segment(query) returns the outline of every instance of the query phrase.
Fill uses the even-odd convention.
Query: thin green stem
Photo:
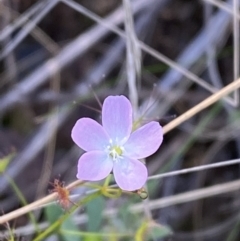
[[[65,234],[69,234],[75,236],[89,237],[93,238],[102,237],[119,237],[117,238],[124,237],[133,237],[133,234],[127,233],[102,233],[86,232],[77,231],[67,230],[64,229],[60,231],[60,233]]]
[[[74,212],[79,206],[83,205],[92,200],[96,198],[101,195],[101,192],[97,191],[99,192],[96,192],[87,196],[81,200],[77,203],[77,206],[74,205],[70,210],[70,211],[65,214],[56,221],[43,232],[34,239],[33,241],[38,241],[45,240],[47,236],[48,236],[52,233],[57,229],[58,229],[63,222],[68,218],[70,214]]]
[[[103,187],[105,187],[109,186],[110,181],[112,176],[110,173],[105,180]]]
[[[16,194],[20,201],[23,206],[27,206],[28,205],[27,201],[21,191],[13,180],[14,179],[10,178],[6,173],[5,175],[12,188]],[[35,218],[35,217],[32,212],[29,212],[28,214],[29,218],[33,224],[35,229],[37,233],[40,233],[40,228],[39,230],[38,224]]]

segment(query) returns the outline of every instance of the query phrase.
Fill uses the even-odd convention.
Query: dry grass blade
[[[205,188],[198,189],[193,191],[190,191],[185,193],[177,194],[173,196],[162,198],[155,200],[150,201],[149,206],[151,210],[156,209],[162,208],[170,206],[188,202],[197,200],[223,194],[235,191],[240,190],[240,181],[239,180],[226,183],[220,184]],[[137,213],[142,212],[142,204],[135,204],[137,205],[133,205],[130,209],[133,213]]]
[[[209,187],[183,193],[168,197],[149,201],[149,208],[152,210],[166,207],[179,204],[188,202],[218,195],[235,191],[240,189],[240,182],[238,179],[237,181],[227,182],[229,183],[220,184]],[[56,199],[57,197],[57,193],[53,193],[45,197],[26,206],[4,215],[0,217],[0,224],[3,224],[9,221],[27,213],[27,212],[32,211]],[[133,213],[141,213],[143,210],[143,203],[135,204],[130,207],[130,211]],[[113,216],[117,214],[118,210],[116,209],[111,209],[104,212],[104,215],[109,216]],[[82,183],[81,181],[76,181],[66,187],[68,190]]]
[[[170,131],[178,126],[185,121],[189,119],[198,113],[216,102],[232,92],[240,87],[240,79],[237,79],[237,80],[223,88],[200,103],[186,112],[163,127],[164,134],[168,133]]]
[[[240,59],[239,54],[240,56],[240,49],[239,45],[240,41],[239,29],[240,25],[239,24],[239,20],[236,15],[239,13],[239,0],[233,0],[233,11],[234,15],[233,20],[233,44],[234,49],[233,66],[233,75],[235,80],[239,78]],[[237,90],[235,90],[234,95],[234,97],[236,105],[239,105],[239,91]]]
[[[47,6],[48,2],[40,1],[38,2],[28,10],[20,16],[10,25],[9,25],[2,30],[1,32],[0,30],[0,41],[2,41],[10,36],[13,32],[24,24],[34,15],[39,12]],[[5,7],[4,10],[4,11],[8,11]]]
[[[225,2],[221,1],[213,0],[201,0],[204,1],[213,5],[231,14],[236,18],[240,19],[240,15],[239,12],[237,12],[233,11],[230,5]]]
[[[230,160],[217,163],[210,164],[197,166],[196,167],[188,168],[180,170],[168,172],[167,173],[163,173],[155,175],[149,177],[148,180],[153,180],[162,178],[167,177],[173,176],[190,173],[200,171],[207,170],[211,169],[216,168],[233,165],[239,164],[240,163],[240,159],[233,159],[235,160]]]
[[[12,89],[3,96],[0,100],[0,115],[4,112],[10,107],[21,100],[23,96],[30,94],[40,86],[44,84],[48,79],[50,77],[55,75],[59,70],[64,68],[78,57],[80,57],[90,49],[90,48],[104,37],[109,34],[109,29],[104,28],[105,24],[102,25],[97,25],[93,27],[89,30],[79,36],[64,48],[61,51],[57,56],[49,60],[35,71],[28,76],[24,79]],[[117,25],[123,21],[123,12],[121,8],[119,8],[105,18],[105,22],[110,23]],[[73,1],[65,0],[61,0],[66,4],[76,10],[81,11],[84,15],[91,14],[95,15],[85,8]],[[133,12],[135,13],[139,11],[145,7],[150,2],[142,1],[136,1],[133,6]],[[55,68],[57,65],[57,69]]]
[[[60,0],[53,0],[49,2],[49,3],[41,12],[37,14],[36,18],[29,21],[28,22],[21,31],[17,34],[15,38],[8,43],[8,44],[3,50],[0,54],[0,60],[2,60],[4,58],[16,48],[21,42],[36,26],[56,5],[59,1]]]
[[[129,95],[133,108],[134,112],[136,113],[138,106],[138,101],[137,80],[140,80],[139,79],[141,71],[141,50],[139,47],[137,37],[135,33],[134,26],[133,18],[132,14],[131,7],[129,0],[123,0],[125,12],[125,30],[126,34],[127,56],[127,61],[126,65],[127,73],[127,78],[129,89]]]

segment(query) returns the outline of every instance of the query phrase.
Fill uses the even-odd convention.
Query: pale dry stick
[[[148,180],[153,180],[168,177],[173,176],[190,173],[194,172],[207,170],[211,169],[216,168],[233,165],[239,164],[240,163],[240,159],[232,159],[234,160],[222,161],[224,162],[210,164],[197,166],[195,167],[188,168],[175,171],[168,172],[166,173],[162,173],[155,175],[149,177]]]
[[[237,181],[233,181],[221,184],[218,184],[210,187],[198,189],[193,191],[186,192],[168,197],[163,198],[155,200],[151,200],[149,203],[149,208],[152,210],[157,209],[188,202],[197,200],[227,193],[235,191],[240,190],[240,180],[235,180]],[[2,216],[0,216],[0,224],[3,224],[9,221],[36,209],[42,206],[47,204],[57,198],[57,193],[53,193],[45,197],[26,206]],[[143,203],[138,204],[134,204],[129,208],[130,212],[135,213],[141,213],[143,210]],[[110,209],[102,213],[105,216],[110,217],[115,215],[118,213],[118,209]],[[70,189],[79,185],[83,183],[82,181],[78,180],[65,187]]]
[[[55,114],[54,116],[50,116],[49,119],[49,127],[48,129],[51,134],[51,136],[48,141],[47,148],[45,154],[41,172],[40,179],[37,189],[36,195],[36,199],[40,198],[42,196],[47,185],[52,172],[53,162],[55,153],[56,141],[57,130],[58,122],[58,116],[59,110],[57,106],[52,106],[54,107],[50,107],[50,112],[54,112]],[[59,72],[57,71],[53,71],[55,74],[52,78],[50,82],[51,86],[50,87],[56,94],[60,93],[60,81],[61,77]]]
[[[126,63],[127,79],[129,91],[129,95],[133,109],[134,116],[137,114],[138,110],[138,98],[137,81],[139,81],[139,77],[141,72],[141,50],[138,44],[138,40],[135,32],[134,25],[133,15],[132,14],[130,1],[128,0],[123,0],[123,4],[125,12],[125,22],[126,42],[126,46],[127,46],[126,50],[127,52]],[[150,220],[152,220],[152,215],[150,209],[148,208],[149,198],[148,198],[144,200],[145,205],[144,206],[144,213],[146,217]],[[144,187],[147,192],[147,186],[145,185]],[[143,161],[145,164],[145,159]]]
[[[49,130],[52,134],[48,142],[47,148],[41,172],[41,176],[39,184],[37,190],[36,195],[36,199],[37,199],[42,196],[42,194],[47,185],[47,180],[49,180],[51,174],[54,157],[54,154],[56,142],[56,134],[57,130],[56,126],[58,126],[58,116],[59,110],[57,106],[53,106],[50,108],[50,112],[52,112],[56,113],[49,121]],[[37,28],[32,32],[32,34],[49,52],[52,56],[54,56],[58,53],[60,49],[57,43],[56,43],[47,35],[41,29]],[[51,71],[54,73],[50,81],[50,88],[54,93],[59,94],[60,92],[60,84],[61,76],[59,71],[60,69],[57,65],[57,61],[56,64],[51,66],[51,67],[56,69]]]
[[[133,13],[132,15],[131,5],[129,0],[123,0],[123,4],[125,12],[125,21],[126,43],[126,47],[127,45],[126,52],[127,50],[126,64],[127,78],[129,90],[129,95],[133,108],[134,112],[134,116],[136,114],[138,107],[138,98],[137,81],[139,78],[141,71],[141,50],[138,44],[138,40],[135,31],[134,26]]]
[[[18,28],[26,22],[35,14],[38,12],[43,11],[41,10],[45,8],[44,7],[49,3],[47,3],[43,1],[40,1],[38,2],[28,10],[24,13],[10,25],[9,25],[1,31],[0,32],[0,41],[2,41],[8,37]]]
[[[48,203],[57,199],[58,195],[59,194],[55,192],[53,193],[48,195],[43,198],[42,198],[23,207],[13,211],[7,214],[0,216],[0,224],[3,224],[9,221],[18,217],[34,210]],[[77,180],[65,187],[69,190],[84,183],[84,181],[78,180]]]
[[[207,65],[206,64],[209,77],[213,85],[219,89],[221,89],[223,86],[219,71],[217,65],[217,44],[213,41],[209,41],[206,48],[206,55],[207,61],[206,59]],[[213,14],[214,7],[210,4],[206,3],[204,3],[204,25],[206,26],[211,18],[211,17]],[[211,30],[210,29],[207,33],[209,37],[211,31]],[[226,109],[230,109],[228,105]],[[236,79],[238,78],[233,78]]]
[[[167,197],[161,199],[153,200],[150,201],[149,206],[151,210],[157,209],[179,204],[197,200],[223,194],[235,191],[240,190],[240,180],[237,180],[229,182],[215,185],[214,185],[210,187],[198,189],[193,191],[186,192],[179,194]],[[143,206],[142,202],[141,204],[136,204],[129,208],[132,213],[137,213],[142,212]],[[108,214],[110,214],[110,209],[109,212]]]
[[[229,182],[224,184],[220,184],[209,187],[196,190],[183,193],[168,197],[163,198],[156,200],[151,200],[151,210],[163,208],[169,206],[185,203],[189,201],[193,201],[218,195],[225,194],[229,192],[236,191],[240,189],[240,181]],[[29,235],[35,232],[35,229],[33,225],[29,225],[27,226],[21,227],[14,229],[14,234],[19,236],[20,235]],[[80,224],[84,224],[88,222],[88,216],[85,214],[81,214],[81,215],[73,217],[74,223],[78,225]],[[142,213],[144,203],[135,204],[130,207],[130,212],[135,213]],[[110,209],[103,212],[103,216],[109,218],[116,216],[119,210],[115,209]],[[50,225],[46,222],[38,224],[41,231],[46,228]],[[5,236],[9,233],[5,232],[0,232],[0,238]]]
[[[234,39],[233,37],[234,51],[233,65],[234,67],[234,79],[238,79],[239,77],[239,53],[240,55],[239,42],[240,38],[239,37],[239,21],[240,17],[239,10],[239,0],[233,0],[233,3],[232,8],[234,9],[231,9],[229,5],[221,1],[209,0],[203,0],[205,1],[220,8],[233,15],[233,31]],[[234,93],[234,105],[237,106],[238,106],[239,102],[239,94],[238,90],[235,90]]]
[[[191,201],[199,200],[200,199],[223,194],[230,192],[236,191],[240,189],[240,180],[234,181],[223,184],[220,184],[209,187],[196,190],[183,193],[168,197],[163,198],[156,200],[152,200],[150,204],[151,210],[158,209]],[[32,225],[28,225],[28,227],[18,228],[13,232],[18,235],[29,234],[36,231]],[[130,212],[135,213],[141,213],[143,209],[143,203],[138,204],[134,204],[129,208]],[[77,224],[83,224],[88,221],[88,217],[86,214],[82,214],[79,216],[74,218],[74,222]],[[115,209],[110,209],[103,212],[103,216],[109,218],[118,214],[118,210],[114,208]],[[39,225],[41,229],[45,229],[49,225],[47,223],[43,223]],[[0,233],[0,238],[7,233]]]
[[[143,50],[157,59],[168,65],[172,68],[176,70],[187,78],[191,80],[210,92],[213,93],[217,93],[218,91],[218,89],[209,84],[195,74],[180,65],[176,62],[168,58],[159,52],[140,41],[139,40],[139,44]],[[224,99],[227,103],[233,106],[234,106],[235,103],[233,99],[226,96],[225,95]]]
[[[221,9],[226,11],[227,12],[231,14],[235,17],[239,19],[240,19],[240,15],[239,12],[237,12],[235,13],[232,9],[231,7],[233,6],[228,6],[230,5],[222,1],[210,0],[203,0],[201,1],[206,1],[204,2],[210,3],[215,6]]]
[[[24,27],[16,36],[3,50],[0,54],[0,60],[7,56],[10,53],[16,48],[19,44],[36,26],[42,19],[45,15],[49,13],[57,4],[60,1],[58,0],[51,0],[47,6],[33,19],[32,20],[27,22],[27,23]]]
[[[57,126],[58,117],[57,114],[53,117],[53,118],[49,120],[49,132],[52,133],[50,140],[48,142],[47,150],[45,156],[43,166],[42,168],[40,181],[36,192],[36,199],[40,198],[45,189],[51,173],[52,168],[53,156],[54,156],[56,133],[55,126]],[[36,26],[35,29],[33,29],[31,34],[42,46],[46,48],[49,53],[53,56],[54,56],[58,53],[60,49],[57,43],[56,43],[46,34],[41,29]],[[50,83],[51,85],[51,89],[56,93],[60,93],[60,77],[59,68],[53,65],[51,67],[57,69],[52,72],[56,73],[52,76]],[[4,6],[3,5],[3,9],[7,12],[11,12],[14,16],[18,16],[18,13],[8,7]],[[57,106],[56,108],[52,107],[52,112],[58,113],[56,112],[58,112]],[[25,21],[28,23],[31,21],[25,17]]]
[[[223,194],[235,191],[240,190],[240,180],[236,180],[230,182],[214,185],[209,187],[203,188],[174,195],[167,197],[162,198],[155,200],[151,200],[149,203],[149,207],[151,210],[163,208],[170,206],[171,206],[184,203],[201,199]],[[132,213],[142,213],[143,209],[144,203],[137,203],[139,204],[134,204],[129,207],[129,211]],[[119,211],[118,209],[110,209],[103,212],[103,215],[109,217],[115,216]],[[84,219],[87,221],[87,218]]]
[[[53,55],[55,55],[59,52],[60,48],[57,43],[52,40],[42,29],[37,26],[35,26],[34,29],[31,30],[29,34],[45,48],[46,48],[49,53]],[[21,20],[21,16],[19,17],[19,13],[8,7],[3,5],[1,5],[1,10],[7,12],[11,13],[13,18],[18,19],[18,16]],[[28,25],[32,21],[30,18],[30,17],[25,16],[24,19],[25,23],[26,21]],[[1,31],[0,34],[1,36]]]
[[[87,83],[92,85],[96,85],[100,83],[104,79],[105,79],[109,72],[111,70],[120,63],[122,58],[122,54],[125,48],[125,42],[122,38],[118,38],[112,42],[107,51],[101,59],[94,64],[92,68],[88,70],[88,72],[84,75],[82,79]],[[144,30],[148,29],[154,17],[160,12],[169,0],[165,0],[154,4],[150,4],[146,9],[146,13],[142,13],[136,21],[135,31],[137,35],[142,39],[146,39],[147,33],[149,32]],[[82,86],[81,84],[76,87],[74,93],[78,93],[81,92]],[[95,77],[98,76],[98,78]]]
[[[169,206],[187,202],[222,194],[238,190],[240,189],[240,182],[240,180],[229,182],[228,183],[220,184],[209,187],[187,192],[168,197],[156,200],[151,200],[149,203],[149,208],[152,210],[158,208],[163,208]],[[41,199],[19,209],[11,212],[0,217],[0,224],[3,224],[9,221],[36,209],[47,204],[52,201],[54,201],[57,197],[57,193],[53,193]],[[136,213],[142,212],[143,208],[143,204],[134,204],[129,210]],[[83,181],[77,180],[70,184],[65,188],[71,189],[79,185],[83,184]],[[115,209],[111,209],[111,210],[104,212],[104,215],[109,216],[115,215],[119,211]],[[187,169],[178,171],[178,174],[182,174],[181,172],[187,173],[194,170],[196,168],[189,168],[189,172]],[[225,164],[234,164],[239,163],[240,159],[236,160],[232,160]],[[214,163],[213,165],[206,165],[198,168],[206,171],[206,166],[213,168]],[[165,176],[171,176],[166,173],[166,175],[161,173],[161,177]],[[215,167],[218,167],[222,164],[220,163],[217,165]],[[176,174],[177,171],[168,174]]]
[[[157,201],[157,207],[161,208],[172,205],[180,203],[199,199],[200,198],[208,197],[209,193],[216,195],[230,191],[236,190],[240,188],[240,181],[236,181],[225,184],[217,185],[209,188],[205,188],[198,190],[176,195],[172,197],[168,197]],[[56,199],[58,194],[57,193],[53,193],[43,198],[28,205],[11,212],[0,217],[0,224],[3,224],[11,220],[27,213],[47,204],[52,201]],[[170,176],[188,173],[196,171],[206,170],[212,168],[220,167],[229,165],[233,165],[239,163],[240,159],[235,159],[237,160],[232,160],[222,163],[211,164],[198,167],[188,168],[183,170],[166,173],[153,176],[147,180],[157,179]],[[65,187],[69,189],[73,188],[83,183],[82,181],[78,180]],[[156,207],[155,201],[149,201],[149,207],[152,211]],[[131,210],[139,209],[139,204],[132,206]],[[191,198],[191,193],[197,194],[196,196]],[[224,191],[225,186],[230,188]],[[218,189],[219,185],[223,188]],[[213,194],[211,191],[208,190],[213,190]],[[109,211],[112,212],[114,211]]]
[[[45,63],[30,74],[12,89],[8,91],[5,95],[0,98],[0,116],[11,106],[20,101],[21,101],[22,97],[28,95],[46,82],[48,81],[49,77],[55,73],[50,72],[52,63],[57,61],[61,70],[76,59],[80,57],[84,54],[95,44],[103,38],[109,34],[109,30],[100,25],[95,25],[85,32],[80,35],[63,48],[59,54],[55,57],[50,59]],[[123,17],[123,13],[121,7],[116,10],[108,15],[105,19],[106,22],[110,22],[117,25],[122,23]],[[134,13],[136,13],[143,9],[150,4],[151,4],[156,0],[151,0],[147,1],[143,0],[134,1],[132,7]],[[75,2],[71,2],[74,7]]]
[[[58,53],[60,49],[56,43],[43,31],[37,26],[35,26],[35,27],[30,33],[31,36],[45,48],[54,56]],[[1,6],[1,10],[7,12],[11,13],[12,17],[17,18],[19,15],[19,13],[6,6],[2,5]],[[5,77],[5,80],[4,77],[2,82],[1,80],[1,85],[5,84],[7,81],[13,79],[10,77]],[[24,22],[25,20],[28,24],[31,20],[26,18],[28,17],[26,16],[24,16]],[[15,67],[11,65],[10,67],[12,68]],[[0,33],[0,39],[1,37],[1,31]],[[18,70],[22,70],[19,68],[18,66]],[[18,18],[21,20],[21,17]]]
[[[78,56],[79,57],[83,52],[87,50],[91,42],[90,39],[99,39],[99,33],[97,33],[97,37],[91,37],[87,36],[87,41],[84,41],[85,38],[81,36],[74,41],[67,47],[55,58],[51,60],[47,63],[38,69],[31,75],[29,76],[12,90],[2,97],[0,102],[1,104],[0,113],[4,112],[7,108],[15,103],[20,100],[20,97],[30,93],[35,89],[42,84],[47,81],[47,79],[52,73],[49,72],[48,67],[51,65],[52,61],[58,61],[60,68],[62,68],[72,61]],[[144,50],[158,59],[166,63],[172,67],[176,69],[189,78],[193,80],[201,85],[212,92],[216,92],[218,90],[212,88],[212,86],[206,86],[206,83],[202,82],[203,80],[185,69],[177,65],[172,61],[149,47],[140,42],[139,43]],[[60,0],[67,4],[71,7],[79,11],[79,12],[84,11],[82,13],[94,19],[100,23],[105,26],[110,26],[105,22],[115,22],[113,17],[108,21],[101,21],[102,19],[98,16],[94,14],[87,10],[79,9],[82,5],[77,5],[76,2],[64,0]],[[228,102],[234,104],[231,100],[226,97]],[[119,32],[115,27],[115,32],[119,34]],[[87,48],[85,43],[88,43],[88,47]],[[114,31],[112,25],[111,26],[112,31]],[[80,44],[81,40],[84,44]],[[148,0],[147,4],[150,4]],[[137,10],[135,7],[135,13]],[[136,2],[139,3],[139,1]]]
[[[186,112],[163,127],[163,131],[165,135],[167,133],[178,126],[182,123],[201,111],[206,108],[213,104],[227,95],[240,87],[240,78],[223,88],[200,103]]]
[[[49,140],[48,141],[47,149],[45,155],[44,162],[42,168],[41,176],[36,196],[38,198],[41,196],[47,184],[47,180],[49,180],[51,174],[54,157],[54,154],[56,142],[56,137],[58,122],[58,114],[59,110],[57,106],[50,108],[50,112],[57,113],[51,118],[50,116],[49,123],[49,130],[52,134]],[[35,31],[34,34],[35,37],[41,39],[41,43],[45,43],[44,47],[54,56],[59,50],[59,48],[57,44],[43,32],[41,30],[39,31]],[[50,83],[51,87],[50,85],[51,90],[58,94],[60,93],[60,81],[61,77],[60,75],[59,68],[55,65],[57,65],[57,61],[56,64],[51,66],[56,69],[51,72],[55,73],[52,77]]]
[[[175,60],[178,64],[183,66],[187,69],[192,69],[192,73],[202,73],[206,67],[206,63],[201,65],[201,61],[198,60],[204,59],[204,53],[206,52],[206,48],[210,42],[215,44],[218,49],[222,49],[231,31],[230,27],[232,16],[225,11],[219,10],[221,11],[216,11],[208,22],[194,38],[192,38],[190,42],[185,48],[178,56]],[[184,88],[186,90],[190,84],[190,80],[181,81],[184,76],[181,72],[170,69],[160,78],[160,82],[158,85],[161,94],[161,90],[165,92],[167,91],[171,91],[174,86],[177,88],[177,96],[182,96],[184,92]],[[167,103],[163,103],[157,108],[152,109],[152,115],[153,113],[156,117],[156,113],[161,114],[161,115],[168,110],[170,105],[178,99],[170,97]],[[236,107],[233,99],[231,97],[231,105]],[[232,7],[231,1],[233,0],[227,0],[228,4]],[[178,84],[183,88],[179,89]],[[183,87],[184,82],[185,86]]]
[[[47,124],[49,125],[49,133],[52,133],[50,139],[48,143],[46,154],[43,165],[42,170],[40,181],[36,192],[36,199],[40,198],[42,195],[49,179],[51,172],[52,168],[52,164],[54,153],[55,146],[56,130],[55,126],[57,126],[58,118],[57,114],[51,118]],[[36,26],[35,29],[32,30],[31,34],[42,46],[46,48],[49,53],[53,56],[54,56],[58,53],[60,49],[58,45],[47,35],[41,29]],[[56,67],[57,63],[56,61],[55,65],[51,65],[51,67],[58,70],[53,70],[54,74],[52,77],[52,81],[49,83],[53,86],[50,87],[56,92],[54,93],[59,93],[60,89],[59,85],[60,81],[59,68]],[[11,12],[13,16],[18,16],[19,14],[11,9],[10,8],[4,7],[5,11],[7,11]],[[58,112],[57,107],[53,108],[53,112],[57,113]],[[31,21],[27,19],[27,24]]]
[[[10,80],[14,80],[10,83],[12,84],[16,82],[18,74],[18,69],[16,63],[16,59],[14,53],[11,53],[5,58],[4,63],[4,67],[6,74],[7,78],[9,78]],[[1,24],[3,28],[8,25],[11,21],[12,17],[10,11],[5,11],[4,6],[6,5],[8,9],[11,5],[9,1],[10,0],[8,0],[3,3],[0,2],[0,12],[1,20],[2,18]],[[2,43],[1,45],[2,49],[11,41],[11,37],[9,35]]]
[[[239,0],[233,0],[233,14],[234,12],[233,21],[233,45],[234,49],[233,64],[233,77],[235,80],[239,78],[239,65],[240,59],[239,54],[240,56],[239,40],[240,42],[239,33],[239,19],[235,16],[239,11]],[[235,104],[238,105],[239,103],[239,91],[237,90],[234,91],[234,96]]]
[[[209,84],[204,80],[193,73],[184,67],[152,48],[141,41],[137,41],[140,48],[157,59],[168,65],[179,72],[180,73],[201,86],[207,90],[212,93],[217,93],[218,89]],[[126,36],[124,32],[119,28],[115,25],[113,24],[109,21],[107,21],[89,10],[85,8],[81,5],[71,0],[62,0],[60,1],[64,3],[70,7],[83,14],[109,29],[113,32],[124,38],[126,38]],[[234,106],[235,104],[234,100],[228,97],[224,97],[224,100],[229,103],[229,104]],[[213,24],[214,20],[210,23]]]

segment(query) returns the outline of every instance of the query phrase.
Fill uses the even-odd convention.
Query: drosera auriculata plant
[[[86,152],[81,156],[78,162],[77,178],[86,181],[98,181],[104,179],[112,172],[113,172],[116,182],[121,189],[125,191],[135,191],[141,189],[147,180],[148,174],[146,166],[139,160],[148,157],[157,151],[163,140],[163,130],[159,123],[155,121],[151,121],[132,132],[133,128],[133,116],[131,103],[126,97],[121,95],[122,96],[108,96],[104,101],[102,109],[102,125],[89,118],[82,118],[77,121],[72,130],[71,136],[75,143]]]

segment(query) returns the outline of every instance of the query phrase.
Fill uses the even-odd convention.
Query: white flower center
[[[123,153],[124,149],[124,147],[120,145],[116,144],[113,145],[112,142],[112,140],[110,140],[110,144],[107,148],[108,153],[109,155],[113,160],[114,161],[118,161],[121,157]]]

